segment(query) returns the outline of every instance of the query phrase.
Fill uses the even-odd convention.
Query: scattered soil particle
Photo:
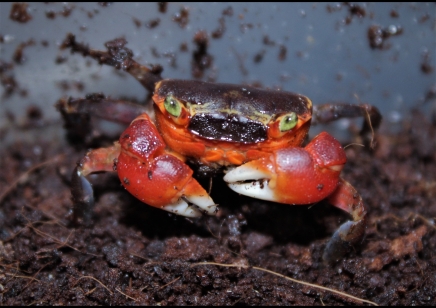
[[[45,12],[47,18],[50,19],[54,19],[56,18],[56,14],[53,10],[49,10]]]
[[[168,5],[168,2],[158,2],[158,9],[160,13],[166,13]]]
[[[282,45],[280,45],[279,48],[279,53],[278,57],[279,61],[285,61],[286,59],[287,54],[287,50],[286,46]]]
[[[373,25],[368,28],[367,36],[369,41],[370,47],[373,49],[387,49],[390,47],[386,42],[386,41],[389,37],[399,35],[403,33],[403,30],[401,26],[390,25],[388,28],[382,28],[381,26],[377,25]]]
[[[2,95],[3,97],[7,97],[11,95],[19,90],[19,87],[17,82],[14,76],[12,75],[0,74],[0,82],[3,87],[4,91]]]
[[[35,45],[35,41],[33,39],[29,39],[27,42],[23,42],[19,44],[14,52],[13,57],[14,62],[18,64],[22,64],[26,61],[26,57],[24,55],[24,48]]]
[[[28,12],[28,4],[26,3],[13,3],[11,9],[9,17],[12,20],[21,23],[26,23],[32,19],[32,17]]]
[[[420,67],[421,71],[425,74],[429,74],[433,72],[434,68],[431,64],[430,54],[428,50],[427,50],[423,52],[422,57],[422,61]]]
[[[356,16],[360,18],[362,18],[366,16],[366,10],[361,6],[355,3],[345,3],[345,4],[348,8],[350,15]]]
[[[197,48],[193,51],[192,68],[192,76],[195,78],[202,78],[204,74],[205,70],[211,67],[213,62],[213,58],[208,52],[208,47],[209,41],[208,37],[207,32],[203,31],[198,31],[195,35],[193,40]]]
[[[233,15],[233,8],[230,6],[228,7],[227,8],[223,10],[222,14],[223,16],[227,16],[232,17]]]
[[[399,16],[399,14],[397,10],[393,9],[392,9],[390,13],[390,16],[393,18],[398,18]]]
[[[275,44],[275,41],[271,40],[269,36],[267,35],[266,34],[263,38],[263,44],[267,46],[275,46],[276,42]]]
[[[262,50],[255,54],[255,56],[253,58],[253,62],[256,63],[260,63],[263,59],[264,56],[266,52],[265,50]]]
[[[422,23],[424,23],[425,22],[431,18],[431,15],[427,14],[429,13],[425,13],[419,18],[419,22]]]
[[[102,7],[108,7],[114,3],[112,2],[98,2],[98,6],[99,5]]]
[[[142,26],[142,22],[138,19],[134,17],[132,17],[132,20],[134,24],[137,28],[140,28]]]
[[[156,28],[160,23],[161,22],[160,18],[155,18],[150,20],[145,23],[145,26],[150,29]]]
[[[61,11],[56,12],[50,9],[45,12],[46,17],[53,20],[54,19],[59,15],[65,17],[69,17],[75,8],[75,5],[65,4],[64,5]],[[88,17],[92,18],[92,16],[89,16],[89,13],[88,16]],[[90,13],[92,14],[93,13],[89,12]]]
[[[216,30],[212,31],[212,38],[217,39],[221,38],[224,34],[226,29],[225,23],[225,19],[222,17],[218,19],[219,25],[219,26]]]
[[[187,8],[183,7],[182,7],[179,12],[174,15],[172,19],[174,21],[182,28],[185,28],[186,26],[189,22],[189,11]]]

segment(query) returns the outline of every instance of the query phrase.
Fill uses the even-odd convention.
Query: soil
[[[13,144],[0,155],[0,304],[5,305],[224,305],[321,305],[367,304],[358,300],[297,283],[259,270],[254,267],[261,267],[289,277],[337,290],[381,305],[436,305],[436,232],[435,228],[436,206],[434,199],[436,195],[436,123],[429,122],[420,112],[413,112],[412,120],[404,123],[398,133],[378,133],[376,151],[356,146],[346,147],[348,161],[342,177],[354,184],[361,194],[369,211],[368,225],[364,242],[336,264],[323,264],[322,253],[326,243],[336,228],[348,218],[346,214],[322,202],[313,206],[289,206],[250,199],[231,192],[220,179],[213,179],[212,196],[220,206],[218,216],[191,221],[139,203],[123,189],[114,174],[92,175],[96,197],[94,224],[88,228],[72,225],[70,215],[71,203],[68,179],[76,162],[84,153],[73,144],[61,147],[57,144]],[[213,262],[238,266],[201,265],[200,262]]]

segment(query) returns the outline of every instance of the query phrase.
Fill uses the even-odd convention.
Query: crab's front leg
[[[216,205],[201,185],[192,177],[193,171],[179,158],[169,153],[163,140],[147,114],[142,114],[134,120],[130,126],[122,133],[119,142],[112,147],[92,150],[80,161],[73,173],[72,182],[72,191],[74,206],[74,216],[77,223],[89,225],[91,221],[92,208],[94,203],[92,186],[85,177],[91,173],[116,170],[123,186],[134,196],[145,203],[179,215],[190,217],[198,217],[203,213],[214,215],[218,209]]]
[[[346,156],[339,142],[330,135],[324,132],[315,137],[305,148],[292,147],[279,150],[267,157],[251,161],[232,170],[225,175],[224,180],[229,183],[229,187],[238,193],[260,199],[289,204],[312,204],[327,198],[333,205],[346,211],[352,215],[354,221],[349,221],[343,224],[328,243],[323,258],[328,261],[336,260],[346,252],[351,245],[359,241],[363,236],[365,225],[365,211],[362,200],[352,186],[340,178],[340,173],[346,161]]]

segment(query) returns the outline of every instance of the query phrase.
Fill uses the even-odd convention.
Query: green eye
[[[175,117],[179,117],[181,113],[182,107],[181,108],[181,103],[170,95],[171,96],[167,96],[164,102],[164,106],[167,112],[171,114],[171,115]]]
[[[280,119],[279,128],[281,132],[283,132],[288,131],[295,127],[298,121],[298,118],[295,112],[292,112],[282,117],[281,121]]]

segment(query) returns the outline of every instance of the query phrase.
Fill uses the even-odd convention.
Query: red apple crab
[[[326,199],[333,205],[349,213],[353,220],[341,225],[327,245],[323,258],[328,261],[336,260],[346,252],[349,246],[361,240],[365,231],[366,210],[360,196],[352,186],[339,176],[346,161],[345,153],[339,142],[326,132],[321,133],[303,147],[312,119],[322,122],[345,116],[366,116],[364,131],[379,125],[381,117],[377,109],[369,105],[324,105],[315,110],[310,99],[302,95],[280,91],[264,90],[247,86],[209,83],[196,81],[161,79],[159,69],[151,69],[139,64],[132,59],[132,52],[125,47],[125,40],[119,39],[106,43],[107,52],[95,50],[76,42],[74,36],[69,35],[62,46],[126,71],[153,93],[155,121],[144,111],[144,107],[94,94],[84,99],[61,99],[57,105],[68,125],[86,115],[91,113],[106,119],[130,124],[113,146],[89,151],[74,170],[72,178],[72,193],[76,218],[84,223],[89,224],[94,201],[92,187],[85,177],[91,173],[116,170],[122,184],[130,193],[143,202],[173,213],[189,217],[196,217],[203,214],[215,215],[217,206],[209,195],[193,176],[193,170],[185,163],[188,159],[210,170],[225,169],[224,180],[233,191],[252,197],[292,205],[312,204]]]

